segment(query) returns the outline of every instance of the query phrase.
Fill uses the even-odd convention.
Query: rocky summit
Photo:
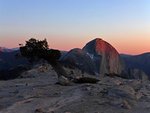
[[[88,72],[92,70],[96,73],[100,74],[111,73],[121,74],[125,72],[126,68],[125,69],[125,65],[119,54],[116,50],[115,48],[105,41],[99,38],[97,38],[89,42],[84,46],[82,50],[80,49],[74,49],[72,50],[66,55],[62,58],[62,61],[68,62],[74,65],[75,64],[80,68],[87,72],[88,70]]]
[[[0,52],[3,52],[3,50],[1,46],[0,48]]]
[[[81,50],[83,49],[76,48],[74,49],[73,49],[69,52],[68,53],[68,54],[64,56],[61,60],[63,62],[67,63],[68,65],[72,65],[77,67],[80,68],[80,69],[85,71],[91,74],[95,74],[95,67],[93,62],[90,58],[89,55],[85,54],[87,53]]]
[[[102,74],[108,73],[112,73],[121,74],[125,69],[125,65],[119,54],[115,48],[107,42],[99,38],[97,38],[89,42],[83,47],[83,51],[85,51],[91,58],[95,63],[96,67],[98,68],[97,71]]]

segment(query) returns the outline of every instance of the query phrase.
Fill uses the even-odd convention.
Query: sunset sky
[[[0,0],[0,46],[4,46],[8,48],[12,48],[17,47],[19,43],[23,43],[27,40],[33,37],[41,40],[45,38],[48,40],[50,48],[53,48],[63,50],[69,50],[73,48],[81,48],[89,41],[95,38],[99,37],[110,43],[112,45],[117,49],[119,53],[134,54],[138,54],[146,52],[150,52],[150,0]]]

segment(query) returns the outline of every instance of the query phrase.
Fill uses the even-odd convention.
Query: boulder
[[[60,76],[58,79],[58,83],[61,85],[67,86],[65,85],[71,85],[71,83],[69,79],[63,76]]]

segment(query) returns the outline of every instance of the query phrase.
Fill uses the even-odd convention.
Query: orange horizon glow
[[[109,43],[120,53],[126,54],[135,55],[141,54],[146,52],[150,52],[150,43],[149,45],[150,39],[148,35],[145,39],[140,38],[142,37],[137,37],[135,41],[135,38],[130,38],[122,40],[119,39],[122,39],[118,37],[112,38],[108,36],[105,38],[101,38],[104,40]],[[80,48],[82,49],[86,44],[87,43],[92,40],[96,38],[97,37],[91,38],[86,38],[85,36],[76,38],[76,37],[65,36],[65,38],[64,38],[61,36],[57,36],[57,39],[54,35],[53,38],[46,38],[48,42],[49,46],[49,48],[57,49],[65,51],[68,51],[74,48]],[[10,37],[6,37],[10,40],[1,40],[0,42],[0,46],[3,46],[7,48],[12,48],[19,47],[19,43],[24,44],[26,43],[24,42],[30,38],[25,38],[30,36],[28,36],[21,38],[19,38],[20,36],[17,38],[14,39],[18,39],[16,40],[13,39],[15,38],[10,38],[12,36],[8,36]],[[40,36],[38,36],[42,38],[37,38],[35,39],[43,40],[45,37]],[[48,36],[46,37],[51,37],[52,36]]]

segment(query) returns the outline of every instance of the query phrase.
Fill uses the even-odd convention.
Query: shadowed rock
[[[74,66],[81,68],[80,69],[85,71],[91,74],[95,74],[95,66],[91,59],[90,58],[85,52],[80,49],[76,48],[77,49],[73,49],[64,56],[61,60],[61,61],[66,63],[70,65],[70,64]]]

